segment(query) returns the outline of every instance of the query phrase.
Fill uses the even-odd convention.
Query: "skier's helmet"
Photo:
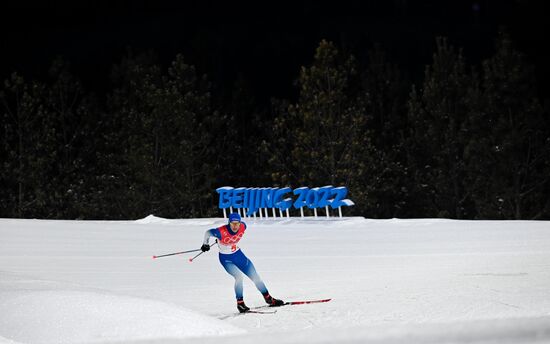
[[[231,213],[229,216],[229,223],[234,222],[241,222],[241,216],[237,213]]]

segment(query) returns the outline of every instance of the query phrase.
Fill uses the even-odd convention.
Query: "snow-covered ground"
[[[277,313],[237,315],[232,279],[219,264],[216,250],[204,254],[190,264],[190,254],[155,259],[151,256],[200,247],[205,230],[223,223],[223,218],[171,220],[148,217],[138,221],[52,221],[0,219],[0,343],[219,343],[221,337],[239,344],[271,343],[550,343],[550,222],[510,221],[458,221],[434,219],[401,220],[373,220],[361,218],[268,220],[248,221],[248,230],[240,245],[253,262],[273,296],[286,300],[333,298],[327,303],[277,308]],[[249,306],[260,306],[264,301],[248,279],[245,283],[245,300]]]

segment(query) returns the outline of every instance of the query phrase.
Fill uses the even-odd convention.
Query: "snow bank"
[[[0,335],[4,337],[7,344],[11,340],[27,343],[88,343],[108,341],[128,341],[167,338],[177,339],[204,336],[212,336],[244,333],[245,331],[216,319],[195,313],[189,310],[164,302],[100,292],[63,290],[13,291],[0,294]]]
[[[134,221],[134,223],[145,225],[166,225],[189,226],[210,226],[217,223],[225,221],[219,218],[189,219],[168,219],[151,215],[144,218]]]
[[[0,344],[21,344],[19,343],[18,343],[14,341],[7,339],[1,336],[0,337]]]
[[[136,220],[135,223],[142,224],[169,224],[172,222],[174,222],[174,220],[164,219],[166,218],[157,217],[153,215],[150,215],[142,219]]]
[[[204,254],[191,264],[187,260],[193,255],[181,255],[152,260],[151,255],[180,251],[200,247],[207,229],[226,222],[223,218],[201,219],[166,219],[151,216],[137,221],[51,221],[0,219],[0,343],[105,343],[144,344],[237,342],[241,344],[298,343],[550,343],[550,221],[459,221],[439,219],[393,219],[335,218],[247,219],[248,231],[240,246],[254,264],[274,296],[288,301],[332,297],[329,303],[280,308],[275,315],[236,315],[233,280],[220,266],[216,249]],[[250,280],[245,279],[245,300],[250,307],[263,305],[264,301]]]
[[[482,320],[465,322],[372,326],[355,327],[346,329],[328,329],[320,328],[288,332],[281,336],[266,336],[262,334],[257,334],[233,337],[231,341],[241,344],[252,344],[261,342],[263,344],[285,344],[306,343],[315,344],[334,343],[347,344],[358,343],[381,344],[404,343],[427,344],[466,344],[539,343],[548,343],[550,339],[550,316],[525,319],[512,319]],[[186,341],[187,344],[214,344],[220,341],[213,338],[203,338]]]

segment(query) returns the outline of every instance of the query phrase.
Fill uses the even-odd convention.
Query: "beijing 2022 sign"
[[[289,187],[279,188],[263,188],[241,187],[235,188],[227,186],[216,189],[219,194],[219,209],[226,209],[232,207],[238,209],[248,209],[247,216],[254,214],[258,209],[269,208],[276,208],[285,211],[293,207],[296,209],[307,207],[311,209],[330,207],[335,209],[345,206],[351,206],[355,204],[352,201],[346,198],[348,191],[346,187],[339,187],[327,186],[311,188],[305,187],[296,188],[294,190]]]

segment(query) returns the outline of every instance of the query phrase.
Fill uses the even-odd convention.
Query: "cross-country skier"
[[[281,300],[273,298],[269,293],[264,283],[258,274],[253,264],[240,249],[237,245],[240,240],[243,236],[247,227],[245,223],[241,221],[241,216],[237,213],[230,213],[228,224],[206,231],[201,249],[204,252],[210,250],[209,239],[212,237],[216,237],[219,249],[219,258],[220,262],[227,272],[235,278],[235,291],[237,302],[237,309],[242,313],[249,311],[251,309],[245,305],[243,298],[243,273],[251,279],[262,294],[267,304],[271,306],[281,306],[285,303]]]

